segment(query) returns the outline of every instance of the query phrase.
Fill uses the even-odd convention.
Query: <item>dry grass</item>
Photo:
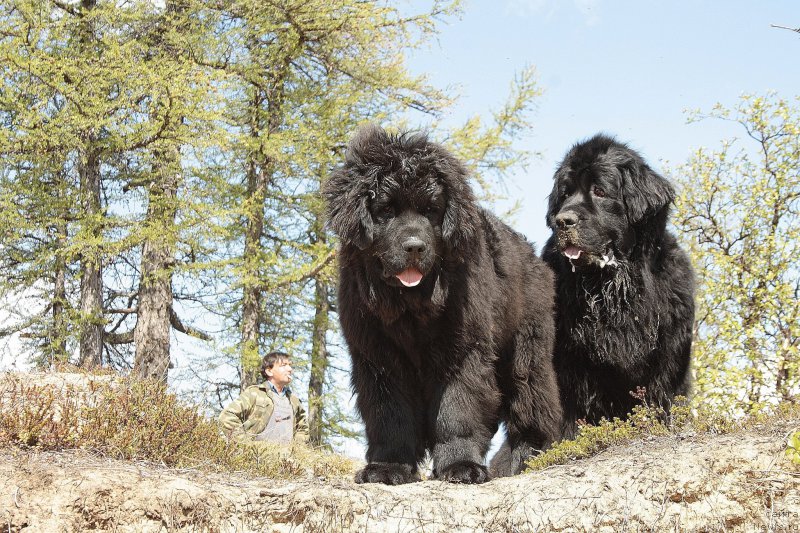
[[[74,379],[54,383],[46,378],[48,374],[23,375],[7,374],[0,383],[0,446],[34,447],[43,450],[85,449],[118,459],[150,461],[172,467],[242,472],[253,475],[287,479],[306,477],[310,475],[329,477],[350,476],[357,466],[350,459],[298,445],[291,448],[263,443],[248,445],[228,442],[221,434],[215,421],[207,419],[195,407],[183,404],[160,383],[138,381],[120,376],[83,374]]]

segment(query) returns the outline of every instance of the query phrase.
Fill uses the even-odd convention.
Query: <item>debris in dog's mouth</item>
[[[395,276],[401,281],[404,286],[409,287],[413,287],[419,284],[422,279],[423,275],[419,270],[413,267],[410,267]]]

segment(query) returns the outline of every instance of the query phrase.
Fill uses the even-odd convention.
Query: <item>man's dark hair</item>
[[[260,371],[261,374],[264,379],[269,379],[265,371],[272,369],[275,364],[279,361],[290,361],[290,355],[286,353],[278,351],[273,351],[264,356],[262,360]]]

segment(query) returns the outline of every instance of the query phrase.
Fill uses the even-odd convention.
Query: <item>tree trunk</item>
[[[138,294],[137,321],[134,331],[135,354],[134,374],[141,379],[154,379],[166,382],[170,365],[170,335],[171,331],[170,314],[173,302],[172,277],[175,227],[177,191],[180,178],[179,160],[177,149],[169,153],[156,154],[155,161],[161,167],[149,192],[149,202],[145,225],[147,235],[143,245],[140,268],[141,276]]]
[[[244,273],[242,313],[241,366],[241,389],[258,382],[260,362],[259,351],[262,327],[264,322],[263,301],[264,284],[261,278],[262,271],[260,266],[263,247],[261,240],[264,230],[264,206],[272,169],[272,160],[262,149],[250,153],[248,157],[247,186],[246,200],[250,206],[247,222],[243,263]],[[286,57],[284,61],[269,79],[267,91],[256,85],[251,86],[250,118],[249,131],[255,145],[266,142],[262,136],[277,132],[281,124],[284,95],[285,76],[290,66],[290,58]],[[264,103],[267,107],[267,116],[266,123],[262,120]],[[257,38],[251,44],[255,49],[260,46]]]
[[[100,251],[96,243],[102,239],[101,204],[100,157],[94,146],[95,136],[91,128],[84,136],[85,148],[79,163],[80,195],[83,214],[83,240],[90,240],[92,244],[84,244],[80,260],[80,296],[81,328],[79,342],[79,366],[86,368],[102,365],[103,331],[102,286],[102,260]],[[96,7],[96,0],[81,0],[78,15],[81,19],[79,42],[83,53],[88,53],[95,40],[93,23],[87,15]]]
[[[328,365],[328,354],[326,340],[326,336],[329,326],[329,309],[328,284],[318,275],[315,286],[315,314],[312,335],[311,368],[308,391],[308,417],[310,445],[317,447],[323,445],[323,391],[326,372]]]
[[[66,261],[61,251],[66,245],[68,237],[66,222],[59,221],[56,231],[57,247],[57,253],[54,268],[54,285],[52,311],[52,331],[50,335],[50,345],[48,349],[51,354],[51,365],[68,362],[68,357],[66,343],[66,319],[64,309],[67,301],[66,290]]]
[[[244,272],[245,280],[243,288],[241,355],[241,388],[243,389],[258,382],[260,362],[259,351],[263,321],[262,300],[262,282],[260,274],[260,258],[262,250],[261,238],[264,224],[264,205],[268,180],[266,169],[252,161],[249,165],[247,180],[247,198],[251,207],[247,222],[244,252]]]
[[[174,321],[180,322],[174,314],[172,280],[175,261],[174,256],[177,237],[178,189],[183,180],[180,144],[171,144],[153,152],[153,180],[148,189],[148,211],[144,222],[145,238],[143,242],[138,293],[137,320],[133,335],[135,348],[134,373],[138,378],[157,380],[166,383],[171,366],[170,351],[170,336]],[[165,0],[165,14],[152,35],[151,49],[156,57],[164,53],[168,55],[180,55],[182,51],[174,48],[171,42],[164,40],[163,36],[170,30],[176,30],[181,34],[187,31],[184,17],[187,6],[174,0]],[[184,124],[184,117],[179,117],[175,124]]]
[[[80,298],[81,322],[81,329],[79,345],[79,366],[86,368],[100,366],[102,362],[103,332],[102,279],[101,253],[96,244],[87,244],[84,248],[80,261],[80,280],[81,294]],[[94,243],[99,242],[102,237],[100,174],[100,165],[99,158],[95,152],[89,150],[79,169],[81,188],[81,206],[84,217],[84,239],[89,239]]]
[[[264,207],[269,180],[268,159],[266,155],[259,151],[249,154],[248,161],[246,199],[250,207],[247,217],[243,263],[244,269],[243,303],[242,310],[241,367],[241,388],[256,384],[259,378],[261,333],[264,320],[262,297],[263,289],[260,264],[263,250],[261,239],[264,229]],[[261,122],[262,106],[266,98],[263,91],[256,87],[252,87],[253,94],[250,105],[250,136],[256,144],[264,128]]]

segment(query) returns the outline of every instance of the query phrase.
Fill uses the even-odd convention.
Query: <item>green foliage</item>
[[[81,448],[119,459],[151,461],[174,467],[199,468],[222,471],[241,471],[256,475],[284,478],[302,477],[307,475],[336,476],[350,475],[356,466],[348,459],[297,445],[291,449],[267,443],[244,445],[228,442],[221,434],[216,422],[207,419],[195,408],[182,403],[158,381],[140,381],[108,375],[71,374],[80,377],[74,384],[46,383],[47,375],[38,375],[45,382],[36,384],[37,375],[29,376],[24,380],[8,373],[0,385],[0,446],[27,446],[47,450]]]
[[[794,465],[800,466],[800,429],[790,434],[787,441],[786,456]]]
[[[178,11],[171,0],[160,6],[152,2],[51,2],[43,0],[13,0],[0,6],[0,61],[4,73],[0,87],[0,196],[9,206],[1,220],[10,230],[0,235],[0,296],[12,318],[3,333],[22,332],[36,363],[42,366],[69,359],[85,327],[106,327],[106,364],[128,368],[121,346],[130,345],[134,313],[121,311],[134,308],[138,279],[164,277],[176,262],[168,257],[169,268],[142,272],[135,265],[144,243],[157,241],[171,248],[186,227],[177,228],[169,216],[158,216],[158,212],[172,214],[180,205],[183,219],[189,219],[187,201],[161,194],[166,184],[175,189],[184,183],[181,168],[166,157],[187,144],[200,151],[217,138],[209,134],[216,115],[212,93],[215,76],[197,66],[182,49],[203,44],[204,32],[198,32],[196,3],[188,2]],[[82,266],[102,264],[104,292],[88,305],[83,305]]]
[[[695,119],[722,119],[738,125],[743,138],[724,141],[718,150],[698,149],[687,163],[676,171],[676,180],[680,186],[674,221],[695,265],[699,284],[694,363],[696,372],[695,391],[700,401],[745,412],[758,412],[764,405],[797,400],[800,389],[800,271],[797,260],[800,255],[800,129],[800,106],[769,94],[765,97],[744,96],[734,110],[717,106],[707,115],[695,114]]]
[[[665,435],[669,433],[667,425],[663,422],[664,414],[660,409],[643,405],[635,407],[627,421],[616,418],[610,421],[604,419],[596,426],[585,424],[579,427],[578,433],[574,439],[561,441],[554,444],[546,451],[530,459],[527,464],[530,470],[540,470],[553,465],[564,464],[572,460],[586,458],[613,446],[620,445],[648,436]],[[674,407],[673,416],[683,417],[687,416],[686,408]]]
[[[514,148],[514,139],[533,128],[529,113],[542,94],[534,67],[527,67],[519,73],[511,84],[508,99],[500,110],[493,113],[492,120],[488,122],[479,115],[471,117],[464,125],[449,132],[441,132],[442,136],[446,138],[446,144],[465,162],[478,186],[480,195],[483,200],[492,201],[502,197],[497,186],[502,184],[502,180],[510,172],[519,168],[524,168],[534,154]]]

